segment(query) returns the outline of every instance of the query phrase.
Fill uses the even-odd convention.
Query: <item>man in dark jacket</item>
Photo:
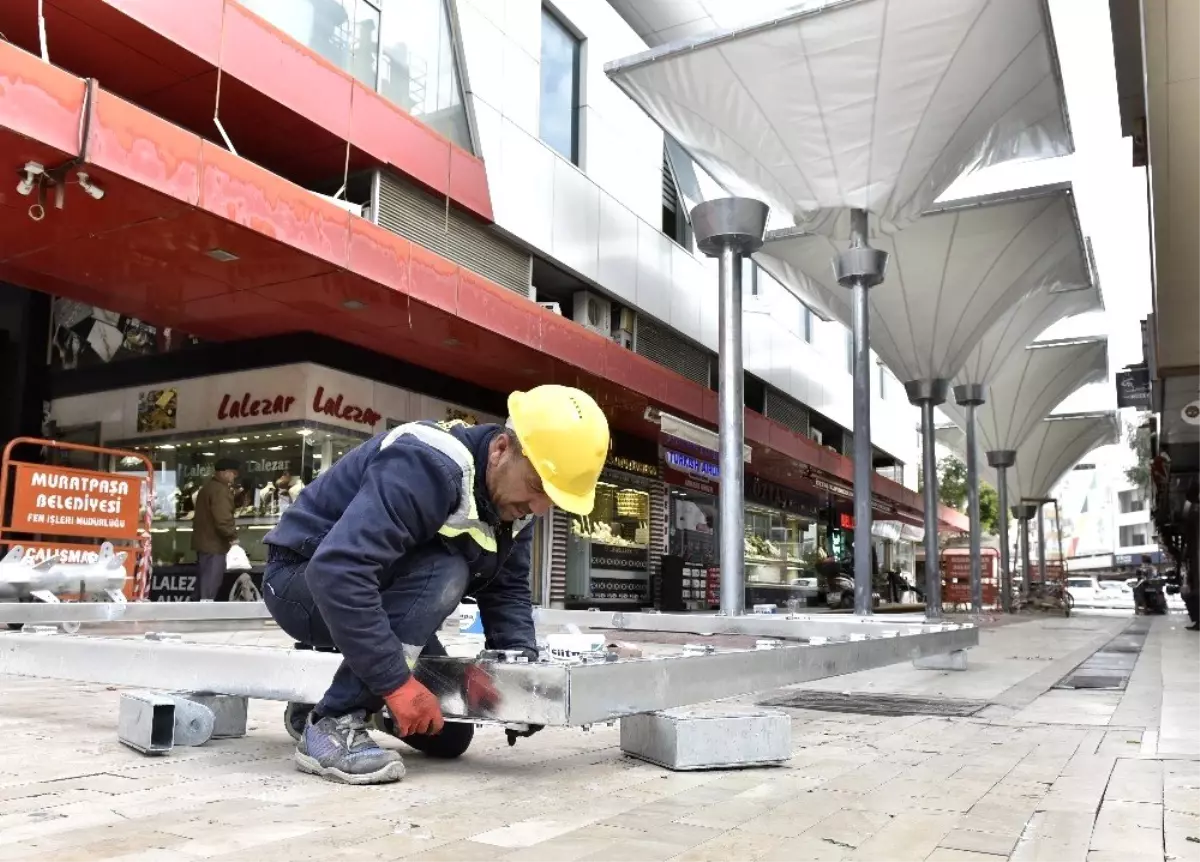
[[[198,556],[198,570],[193,586],[192,599],[196,601],[211,601],[216,599],[226,573],[226,556],[232,546],[238,543],[234,515],[234,499],[232,485],[239,473],[239,462],[229,459],[217,460],[214,474],[197,493],[193,523],[192,546]]]
[[[302,644],[339,651],[344,659],[322,701],[310,709],[289,704],[288,727],[298,739],[297,763],[300,770],[356,785],[397,781],[405,772],[399,753],[378,747],[366,732],[368,716],[385,717],[405,743],[436,757],[457,757],[465,751],[473,735],[472,724],[445,724],[437,698],[416,659],[446,654],[435,633],[466,594],[476,597],[488,648],[518,650],[537,660],[529,581],[533,516],[543,515],[553,504],[575,514],[589,515],[610,442],[607,421],[597,404],[582,391],[560,386],[544,386],[510,395],[508,424],[469,427],[461,423],[410,423],[380,434],[350,452],[309,486],[264,539],[269,548],[264,583],[264,602],[283,630]],[[485,704],[497,697],[485,674],[467,679],[467,694]]]

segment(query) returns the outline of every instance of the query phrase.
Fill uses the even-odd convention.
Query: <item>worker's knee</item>
[[[407,745],[431,757],[442,759],[452,759],[460,757],[469,747],[473,739],[474,725],[467,723],[447,722],[441,732],[435,735],[415,735],[401,738]]]

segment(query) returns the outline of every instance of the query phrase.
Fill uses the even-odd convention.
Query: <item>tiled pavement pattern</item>
[[[509,749],[498,730],[482,731],[466,758],[450,764],[407,755],[409,775],[401,785],[382,788],[340,787],[294,772],[278,704],[254,703],[249,736],[149,759],[121,747],[115,739],[117,693],[97,687],[0,677],[0,860],[260,859],[265,860],[695,860],[1054,860],[1200,860],[1200,640],[1178,616],[1157,619],[1125,693],[1048,690],[1051,685],[1124,626],[1125,618],[1043,619],[986,629],[967,673],[920,671],[904,666],[822,681],[815,689],[988,699],[992,705],[972,718],[898,717],[796,712],[793,725],[794,758],[785,769],[675,774],[622,757],[615,728],[548,730]],[[212,635],[212,639],[250,641],[275,637],[258,633]]]

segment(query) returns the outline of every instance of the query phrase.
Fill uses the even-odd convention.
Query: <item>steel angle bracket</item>
[[[628,715],[686,706],[966,649],[978,645],[978,628],[957,626],[953,630],[901,634],[893,630],[881,631],[880,636],[748,650],[574,665],[480,661],[438,657],[422,661],[447,718],[561,726],[591,725]],[[195,691],[264,699],[316,703],[324,693],[341,659],[336,655],[310,651],[121,638],[0,633],[0,673],[171,691]],[[487,672],[499,696],[494,707],[473,707],[466,686],[470,665]]]

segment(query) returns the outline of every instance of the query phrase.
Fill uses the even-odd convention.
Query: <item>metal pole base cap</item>
[[[949,381],[939,378],[908,381],[903,385],[911,404],[918,405],[928,401],[935,406],[945,403],[949,390]]]
[[[986,393],[984,384],[961,384],[954,387],[953,391],[955,398],[957,404],[965,406],[976,406],[984,404],[986,400]]]
[[[994,450],[986,453],[987,461],[990,467],[997,469],[1006,469],[1014,466],[1017,454],[1015,450]]]
[[[834,261],[835,276],[839,284],[845,287],[852,287],[860,283],[869,288],[876,286],[884,280],[888,258],[887,252],[867,246],[849,248],[839,254]]]
[[[750,254],[762,248],[768,212],[767,205],[755,199],[730,197],[707,201],[696,206],[691,213],[693,231],[697,247],[707,256],[716,258],[725,248],[730,248],[742,254]]]

